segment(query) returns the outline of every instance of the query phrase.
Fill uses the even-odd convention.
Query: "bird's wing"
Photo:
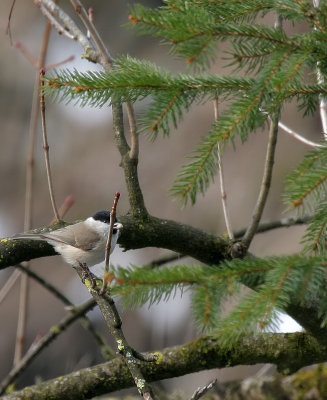
[[[68,226],[46,234],[41,235],[46,238],[44,240],[52,240],[56,242],[66,244],[86,251],[91,250],[96,246],[99,240],[100,236],[96,232],[88,230],[87,234],[83,234],[81,230],[79,225],[84,223],[83,222]]]

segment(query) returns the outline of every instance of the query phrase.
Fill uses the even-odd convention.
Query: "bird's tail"
[[[33,240],[38,240],[42,241],[43,240],[47,240],[47,238],[42,234],[18,234],[13,236],[9,239],[14,240],[20,239]]]

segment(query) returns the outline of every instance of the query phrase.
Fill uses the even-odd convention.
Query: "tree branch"
[[[91,310],[96,304],[93,299],[89,299],[89,300],[80,306],[76,306],[70,310],[70,313],[66,316],[56,325],[50,328],[49,332],[34,346],[21,358],[17,363],[4,380],[0,383],[0,396],[4,392],[8,385],[14,381],[17,377],[38,354],[64,330],[73,322],[77,319],[82,316],[87,312]]]
[[[165,349],[157,353],[159,357],[157,363],[140,362],[141,371],[146,379],[150,382],[184,375],[189,373],[216,368],[231,367],[237,365],[253,365],[259,363],[271,363],[276,365],[280,373],[290,374],[305,366],[315,363],[324,362],[327,358],[327,347],[320,344],[309,334],[303,333],[284,334],[280,333],[268,333],[244,338],[231,349],[227,350],[219,346],[219,337],[211,336],[204,336],[183,345]],[[35,385],[2,397],[2,400],[24,400],[57,398],[75,400],[81,400],[133,386],[134,382],[124,361],[120,357],[108,362]],[[65,380],[65,389],[64,394],[62,384]]]
[[[279,111],[271,119],[266,159],[263,178],[257,202],[252,216],[252,220],[242,240],[243,244],[245,245],[246,249],[248,249],[254,236],[257,231],[263,211],[265,206],[269,191],[272,177],[273,166],[274,162],[275,151],[277,142],[278,127]]]
[[[127,250],[149,247],[156,247],[165,248],[183,254],[188,255],[200,261],[210,265],[214,264],[218,265],[223,259],[230,258],[229,254],[231,242],[225,238],[212,235],[188,225],[183,224],[170,220],[157,218],[149,215],[142,223],[139,219],[129,215],[119,216],[119,220],[124,226],[118,240],[119,244]],[[56,255],[52,246],[45,242],[41,241],[21,240],[11,241],[10,238],[0,239],[0,270],[30,259]],[[37,233],[51,231],[67,225],[67,223],[62,222],[46,228],[43,228],[30,231],[32,233]]]

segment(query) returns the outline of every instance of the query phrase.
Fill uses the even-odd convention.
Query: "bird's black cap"
[[[110,212],[105,210],[104,210],[96,212],[96,213],[92,216],[94,220],[97,220],[106,223],[110,224]]]

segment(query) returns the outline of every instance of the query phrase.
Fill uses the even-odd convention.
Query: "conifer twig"
[[[217,149],[218,165],[219,173],[220,189],[222,205],[224,218],[227,231],[229,239],[233,240],[234,238],[233,231],[231,225],[230,217],[227,202],[227,194],[226,194],[224,178],[223,169],[222,157],[221,146],[218,142]],[[218,107],[218,98],[216,97],[213,102],[214,106],[214,110],[215,122],[217,122],[219,118]]]
[[[53,183],[51,173],[49,154],[49,147],[47,139],[46,123],[45,118],[45,105],[44,94],[43,90],[41,89],[40,101],[41,115],[42,126],[43,140],[43,148],[44,150],[46,167],[48,183],[50,198],[54,214],[57,221],[61,221],[55,200],[54,194]],[[44,76],[45,72],[43,68],[40,71],[40,79]],[[43,84],[42,78],[40,80],[41,88],[42,88]]]
[[[259,194],[255,208],[253,213],[251,222],[249,226],[246,231],[242,241],[246,249],[248,249],[255,234],[256,234],[260,221],[267,199],[270,187],[272,176],[274,160],[276,146],[277,142],[278,127],[279,111],[270,119],[270,125],[268,143],[263,177]]]

